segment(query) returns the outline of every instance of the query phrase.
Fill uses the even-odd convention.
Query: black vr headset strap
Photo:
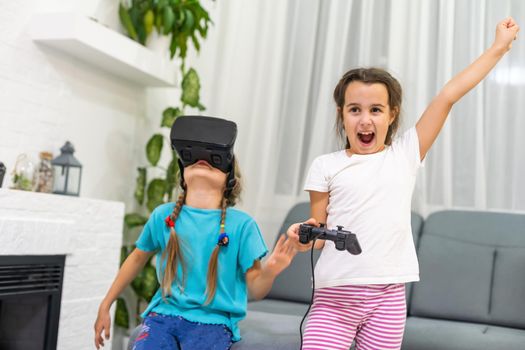
[[[236,183],[235,174],[235,157],[233,157],[232,160],[232,164],[231,169],[228,175],[227,180],[225,192],[225,196],[226,196],[230,195]]]
[[[180,176],[180,185],[183,190],[186,191],[186,185],[184,181],[184,166],[180,158],[177,158],[179,168]]]

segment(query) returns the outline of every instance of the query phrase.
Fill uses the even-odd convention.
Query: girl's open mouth
[[[371,131],[367,131],[365,132],[358,132],[357,136],[361,142],[367,145],[371,144],[375,137],[375,133]]]

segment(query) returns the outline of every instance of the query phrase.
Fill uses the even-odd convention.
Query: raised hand
[[[516,40],[518,31],[520,30],[520,28],[512,17],[508,17],[497,24],[495,39],[493,46],[506,52],[511,49],[513,41]]]
[[[266,262],[266,267],[275,277],[286,268],[289,266],[293,258],[297,252],[294,245],[290,239],[286,239],[286,235],[282,234],[278,240],[271,254],[268,258]]]

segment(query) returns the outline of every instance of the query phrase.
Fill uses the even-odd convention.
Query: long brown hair
[[[333,97],[337,107],[336,131],[341,140],[346,140],[345,148],[351,148],[344,130],[343,115],[343,111],[345,100],[345,93],[348,86],[351,82],[358,81],[367,84],[380,83],[386,87],[388,94],[388,102],[390,110],[393,114],[394,118],[388,129],[385,141],[385,145],[390,145],[394,136],[398,129],[399,123],[402,99],[402,89],[400,84],[391,74],[384,70],[379,68],[359,68],[350,70],[344,74],[334,89]]]
[[[161,284],[162,294],[164,298],[171,293],[171,286],[175,280],[182,291],[186,281],[186,265],[181,247],[182,243],[175,230],[175,224],[185,202],[186,196],[186,186],[182,180],[182,193],[179,197],[172,212],[171,217],[174,224],[170,229],[170,236],[165,250],[162,255],[162,261],[166,261],[166,265]],[[239,199],[242,190],[241,175],[237,161],[234,158],[234,173],[235,183],[230,191],[225,189],[221,203],[221,216],[219,230],[219,235],[225,232],[225,224],[227,207],[235,205]],[[208,270],[206,292],[207,295],[205,305],[210,303],[213,299],[215,295],[217,286],[218,258],[220,247],[217,243],[212,253],[208,265]],[[182,272],[182,276],[179,281],[177,274],[179,263],[181,266]]]

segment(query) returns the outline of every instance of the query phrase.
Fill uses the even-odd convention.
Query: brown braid
[[[186,277],[186,265],[184,259],[180,240],[177,235],[174,227],[170,227],[170,236],[165,250],[162,255],[162,261],[166,261],[166,257],[167,255],[167,260],[161,287],[162,287],[162,292],[163,298],[171,294],[171,288],[173,281],[177,281],[177,274],[178,264],[180,263],[182,270],[182,284],[178,284],[181,289],[184,288]],[[173,222],[176,222],[186,198],[186,192],[184,191],[179,197],[173,210],[172,217]]]
[[[204,306],[205,305],[209,304],[213,299],[215,295],[217,286],[218,260],[218,256],[220,247],[217,243],[211,255],[208,266],[208,271],[206,292],[207,296]],[[225,221],[227,205],[227,199],[223,197],[221,204],[221,213],[220,230],[219,234],[225,233]]]

